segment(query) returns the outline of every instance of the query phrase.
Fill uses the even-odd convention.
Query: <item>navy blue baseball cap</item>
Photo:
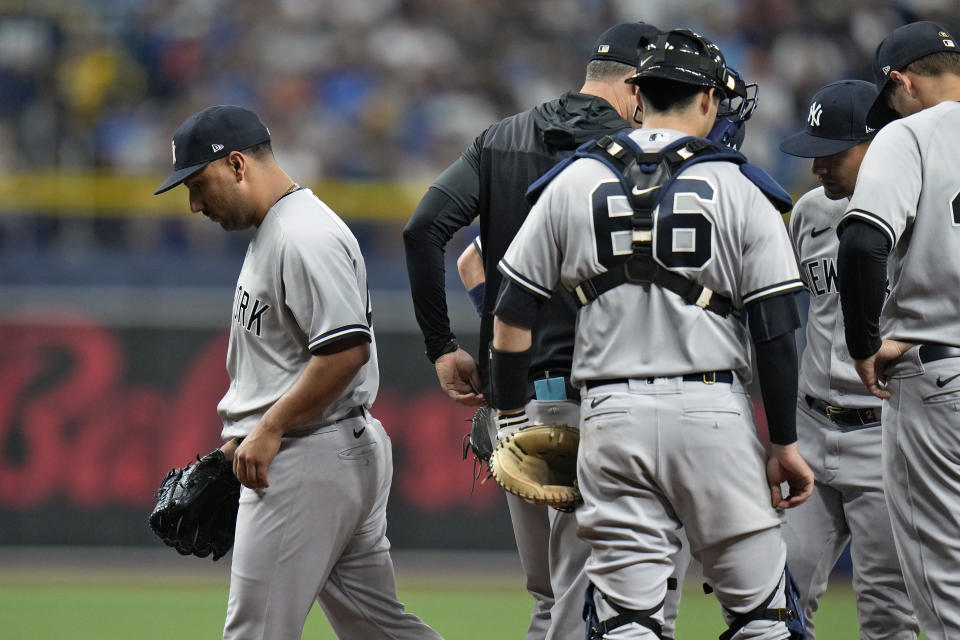
[[[884,93],[889,84],[891,71],[901,71],[911,63],[928,55],[945,51],[959,53],[956,41],[944,28],[935,23],[927,21],[921,21],[908,24],[897,28],[881,42],[876,51],[873,63],[873,73],[879,93],[868,113],[867,121],[872,127],[879,128],[901,116],[887,104]]]
[[[659,31],[658,27],[642,22],[620,23],[608,29],[600,35],[593,45],[590,61],[599,60],[607,60],[621,63],[633,67],[637,66],[639,56],[638,51],[638,46],[642,38],[654,38]]]
[[[878,88],[872,83],[861,80],[841,80],[822,87],[813,97],[808,111],[805,129],[789,137],[780,144],[780,150],[790,155],[807,158],[825,157],[844,151],[876,136],[877,129],[867,124],[867,114],[878,94]]]
[[[173,188],[214,161],[227,156],[230,152],[243,150],[271,140],[269,131],[254,112],[243,107],[230,105],[220,105],[207,108],[187,118],[174,133],[172,144],[174,171],[153,194],[157,195]]]

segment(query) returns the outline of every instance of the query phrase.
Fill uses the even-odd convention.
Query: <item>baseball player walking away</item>
[[[594,43],[582,88],[490,125],[460,157],[441,174],[422,199],[404,230],[407,263],[416,316],[425,338],[427,357],[433,362],[442,388],[456,401],[469,406],[486,405],[486,356],[492,333],[492,312],[501,278],[495,267],[530,210],[524,196],[529,185],[584,142],[631,127],[637,105],[633,87],[623,81],[633,74],[637,61],[637,44],[643,35],[658,32],[655,27],[642,23],[623,23],[606,30]],[[557,639],[581,640],[583,636],[583,594],[587,585],[583,567],[590,548],[577,535],[575,516],[540,505],[529,504],[510,494],[506,497],[528,592],[535,598],[527,636],[528,640]],[[569,292],[560,290],[538,317],[533,333],[534,352],[519,390],[531,418],[539,422],[579,424],[579,392],[569,383],[577,303]],[[483,267],[468,280],[481,315],[479,365],[457,342],[447,318],[444,270],[444,248],[455,232],[479,217]],[[667,624],[670,635],[680,591],[672,590]],[[683,560],[678,560],[676,583],[682,582]],[[489,426],[491,438],[496,438],[496,425],[491,419]],[[482,291],[476,288],[485,277]]]
[[[958,43],[945,29],[931,22],[915,22],[896,29],[877,48],[873,67],[880,93],[868,113],[867,124],[881,129],[866,153],[848,209],[841,220],[838,271],[847,345],[862,381],[873,395],[882,399],[882,461],[885,494],[906,587],[923,631],[932,640],[960,638],[960,437],[960,218],[960,65]]]
[[[903,581],[884,497],[881,469],[881,400],[866,392],[847,352],[839,306],[836,263],[839,242],[835,227],[848,206],[864,156],[877,130],[866,124],[866,115],[878,92],[874,84],[860,80],[841,80],[822,87],[812,98],[804,130],[783,141],[779,149],[791,155],[813,159],[812,170],[822,185],[798,199],[790,219],[789,231],[800,273],[810,295],[805,347],[800,366],[797,412],[797,430],[800,452],[815,474],[814,494],[802,505],[787,512],[784,530],[790,568],[802,597],[808,639],[815,638],[812,615],[826,590],[831,571],[844,548],[850,544],[861,637],[873,639],[917,640],[918,626]]]
[[[599,139],[592,154],[558,167],[531,189],[540,196],[499,265],[505,277],[499,296],[490,368],[492,403],[504,415],[521,414],[530,347],[533,318],[559,285],[575,292],[583,306],[578,313],[572,380],[582,391],[578,477],[584,503],[576,512],[580,534],[592,547],[586,567],[592,594],[587,603],[591,639],[662,638],[664,600],[677,542],[671,534],[682,526],[707,580],[721,602],[729,629],[721,638],[786,639],[802,623],[787,593],[786,552],[776,508],[801,504],[813,489],[813,474],[798,453],[795,431],[796,363],[795,329],[801,325],[794,298],[802,287],[779,211],[793,204],[779,186],[740,155],[700,138],[712,129],[721,97],[742,97],[744,89],[726,66],[719,49],[701,36],[683,29],[642,39],[638,70],[631,80],[644,111],[641,130]],[[766,453],[758,437],[745,385],[750,377],[749,334],[753,339],[772,443]]]
[[[377,394],[379,379],[366,272],[357,241],[343,222],[309,190],[300,187],[277,165],[271,149],[269,132],[255,113],[237,106],[213,106],[190,116],[173,135],[174,171],[156,194],[182,183],[188,188],[191,211],[203,214],[226,229],[255,228],[234,294],[227,362],[231,385],[217,408],[223,422],[224,451],[243,487],[238,511],[224,639],[298,639],[314,600],[319,602],[339,639],[439,639],[439,635],[397,601],[394,572],[386,532],[386,507],[392,476],[391,444],[382,426],[368,411]]]

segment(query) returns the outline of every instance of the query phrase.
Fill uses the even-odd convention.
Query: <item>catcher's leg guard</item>
[[[600,596],[606,600],[607,604],[617,611],[617,615],[602,621],[599,618],[593,596],[598,592],[595,585],[591,582],[586,589],[583,617],[586,622],[587,640],[602,640],[605,634],[619,627],[632,623],[637,623],[649,629],[661,640],[672,640],[662,634],[662,627],[652,616],[663,607],[665,600],[662,600],[657,606],[644,610],[632,610],[621,607],[611,601],[600,591]],[[671,577],[668,581],[668,589],[677,589],[677,581]]]
[[[806,640],[805,624],[801,606],[800,596],[795,580],[785,565],[782,581],[785,598],[785,606],[778,608],[769,608],[770,604],[777,596],[781,588],[779,584],[761,605],[746,613],[736,614],[727,610],[734,618],[730,624],[728,630],[719,636],[719,640],[731,640],[737,632],[750,622],[754,620],[766,620],[783,621],[790,633],[789,640]],[[705,583],[704,588],[705,593],[710,593],[714,590]]]

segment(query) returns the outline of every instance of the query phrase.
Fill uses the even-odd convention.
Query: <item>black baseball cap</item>
[[[599,60],[608,60],[636,67],[638,60],[638,45],[643,37],[653,38],[659,31],[658,27],[642,22],[620,23],[608,29],[600,35],[593,45],[590,61]]]
[[[641,41],[642,55],[638,58],[637,71],[627,82],[637,84],[648,78],[659,78],[692,85],[716,89],[722,98],[746,97],[746,88],[740,76],[727,67],[721,50],[710,40],[692,31],[685,29],[675,29],[668,32],[660,32]]]
[[[780,144],[780,150],[790,155],[807,158],[825,157],[844,151],[876,136],[877,129],[867,124],[867,114],[878,94],[878,88],[871,82],[850,79],[831,83],[818,90],[811,101],[804,130],[789,137]]]
[[[270,140],[270,132],[254,112],[243,107],[230,105],[211,106],[192,115],[181,124],[174,134],[172,143],[174,171],[153,194],[158,195],[176,186],[205,167],[211,162],[226,156],[231,152],[244,150]]]
[[[879,93],[867,115],[867,121],[872,127],[879,128],[902,116],[889,107],[884,96],[884,92],[889,83],[891,71],[901,71],[912,62],[931,54],[946,51],[960,53],[956,41],[944,28],[933,22],[919,21],[902,26],[896,29],[881,42],[875,53],[873,68],[875,80]]]

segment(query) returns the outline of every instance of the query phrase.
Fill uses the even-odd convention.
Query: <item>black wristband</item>
[[[528,400],[527,381],[532,354],[530,349],[520,352],[502,351],[495,348],[491,345],[489,349],[490,403],[495,409],[510,410],[525,408]]]
[[[451,339],[437,350],[431,353],[429,349],[426,351],[426,355],[431,364],[435,364],[436,360],[442,356],[456,351],[460,348],[456,339]]]

